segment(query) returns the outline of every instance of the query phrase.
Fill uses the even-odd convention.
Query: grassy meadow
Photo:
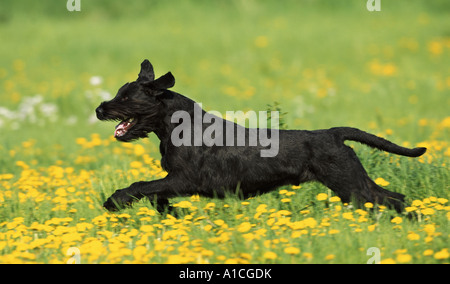
[[[65,1],[25,1],[1,0],[0,12],[0,263],[353,263],[449,263],[450,177],[450,37],[449,22],[450,4],[445,0],[381,1],[381,12],[367,12],[366,1],[287,0],[283,1],[125,1],[82,0],[80,12],[67,12]],[[205,110],[228,111],[260,111],[275,106],[281,110],[283,122],[291,129],[316,129],[344,126],[357,127],[408,147],[425,146],[429,150],[423,157],[413,159],[380,152],[355,143],[351,143],[371,177],[389,190],[406,194],[409,205],[403,215],[379,207],[371,214],[373,203],[359,210],[340,202],[329,189],[317,183],[283,187],[269,194],[246,200],[229,197],[223,200],[195,196],[171,200],[178,211],[178,216],[160,216],[146,199],[114,215],[105,211],[101,205],[111,193],[136,181],[157,179],[166,176],[159,163],[158,141],[155,136],[132,143],[119,143],[113,137],[114,123],[97,121],[94,111],[101,101],[112,98],[122,84],[136,80],[141,61],[146,58],[152,62],[157,76],[171,71],[176,79],[174,90],[202,103]],[[407,212],[416,212],[417,221],[406,218]]]

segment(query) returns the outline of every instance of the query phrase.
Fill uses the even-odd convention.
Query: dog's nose
[[[96,108],[96,114],[98,119],[102,119],[104,116],[104,110],[102,106],[100,106]]]

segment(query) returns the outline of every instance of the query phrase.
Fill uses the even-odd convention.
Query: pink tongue
[[[114,137],[122,136],[126,133],[127,129],[125,128],[130,124],[127,122],[123,122],[118,125],[117,125],[114,133]]]

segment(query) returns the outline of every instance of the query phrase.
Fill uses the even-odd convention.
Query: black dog
[[[246,198],[271,191],[282,185],[296,185],[309,181],[319,181],[336,193],[344,204],[353,201],[360,205],[366,202],[383,204],[400,212],[404,209],[404,195],[385,190],[371,180],[352,149],[344,144],[345,140],[356,141],[381,150],[400,155],[415,157],[425,154],[426,148],[407,149],[381,138],[354,128],[342,127],[314,131],[280,130],[270,135],[278,135],[277,152],[264,157],[261,153],[268,148],[268,144],[247,142],[242,146],[233,134],[242,130],[248,138],[255,133],[260,135],[263,129],[245,128],[201,110],[202,116],[209,116],[209,122],[204,120],[198,134],[202,135],[213,122],[226,128],[232,126],[232,132],[217,131],[211,136],[216,144],[187,145],[174,141],[173,137],[188,141],[195,141],[198,128],[191,119],[187,129],[192,131],[174,134],[175,129],[182,124],[186,124],[185,117],[174,122],[172,115],[182,110],[193,118],[198,107],[194,101],[180,94],[167,90],[174,86],[175,80],[170,72],[155,80],[153,68],[149,61],[145,60],[142,64],[138,79],[121,87],[113,100],[103,103],[96,109],[97,119],[121,121],[116,127],[114,135],[117,140],[126,142],[145,137],[153,131],[160,139],[161,165],[169,174],[161,180],[136,182],[127,188],[118,190],[104,203],[104,207],[111,211],[116,211],[144,197],[148,197],[160,213],[170,208],[168,198],[198,194],[207,197],[223,198],[228,194],[236,194],[242,198]],[[230,141],[235,143],[231,146],[227,146]]]

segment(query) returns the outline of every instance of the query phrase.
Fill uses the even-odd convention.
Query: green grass
[[[8,0],[0,3],[0,67],[0,129],[3,135],[0,150],[0,262],[64,263],[70,258],[66,254],[68,247],[80,248],[82,263],[116,262],[183,263],[367,263],[369,247],[378,247],[385,262],[408,263],[446,263],[448,259],[450,121],[448,110],[450,103],[449,51],[450,41],[446,25],[450,8],[447,1],[382,1],[382,12],[367,12],[364,1],[271,1],[185,1],[174,3],[143,1],[124,4],[118,1],[82,1],[82,11],[68,13],[64,3]],[[413,159],[385,154],[351,142],[371,178],[388,180],[387,189],[405,194],[420,216],[418,221],[408,220],[404,215],[386,211],[371,215],[333,201],[332,192],[318,183],[309,183],[296,190],[286,186],[272,193],[244,201],[231,197],[222,200],[201,198],[177,198],[172,202],[181,206],[178,219],[155,215],[150,204],[144,200],[116,215],[106,214],[100,205],[116,189],[125,187],[134,181],[160,178],[158,142],[155,136],[132,144],[122,144],[111,139],[114,123],[97,122],[93,112],[107,92],[112,96],[123,83],[136,80],[140,62],[145,58],[153,62],[157,76],[171,70],[177,80],[174,90],[201,102],[206,109],[224,113],[229,110],[266,110],[270,105],[283,111],[283,122],[291,128],[316,129],[343,126],[357,127],[410,147],[421,145],[430,148],[423,158]],[[101,84],[93,86],[90,81],[95,75],[102,78]],[[317,200],[320,193],[327,193],[326,200]]]

